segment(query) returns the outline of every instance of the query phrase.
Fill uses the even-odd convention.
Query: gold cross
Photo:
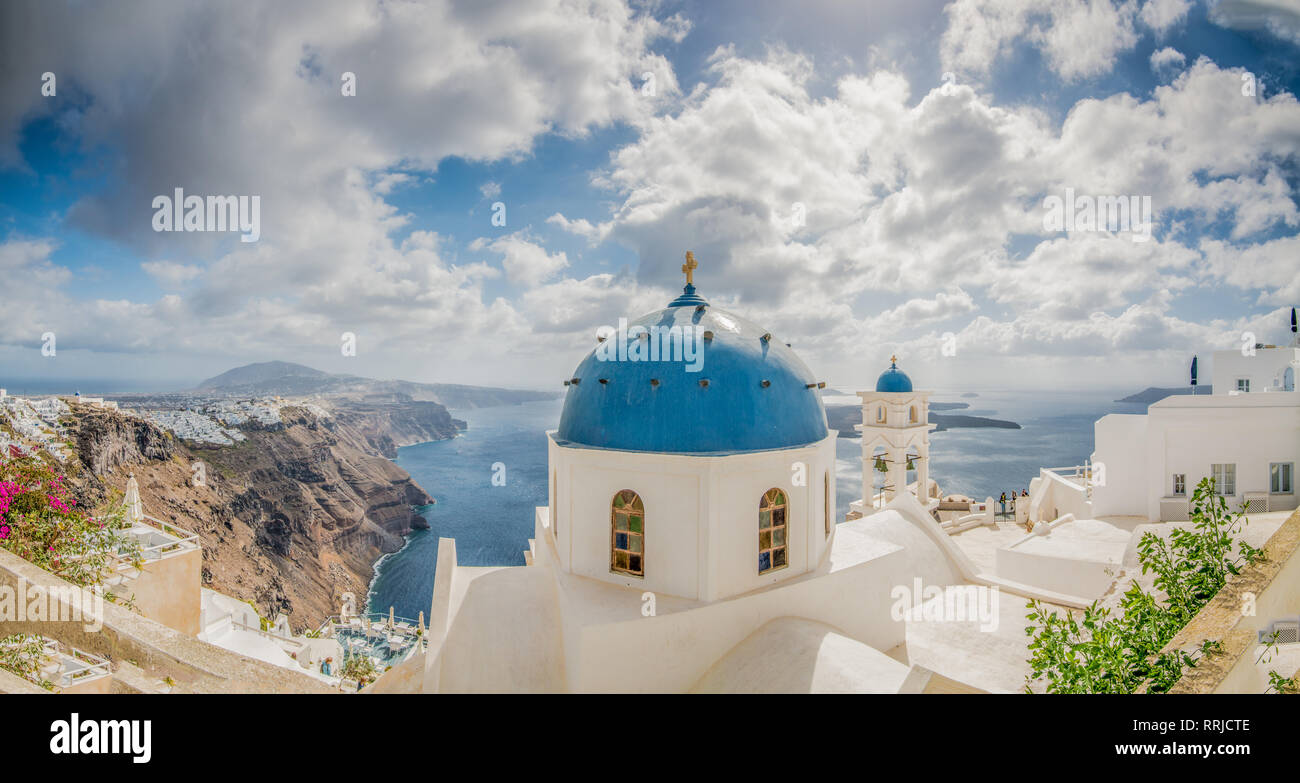
[[[897,360],[897,359],[896,355],[891,355],[891,364],[896,364]]]
[[[682,266],[682,270],[686,275],[686,281],[688,285],[693,284],[693,270],[698,267],[692,252],[688,251],[685,256],[687,262]]]

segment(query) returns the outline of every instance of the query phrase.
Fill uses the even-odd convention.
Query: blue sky
[[[1191,0],[968,0],[906,3],[589,2],[314,5],[311,24],[294,24],[293,3],[266,5],[236,20],[189,2],[90,9],[56,3],[6,5],[1,23],[26,33],[0,57],[0,270],[10,282],[10,305],[0,317],[0,379],[101,379],[105,388],[181,387],[243,363],[280,358],[334,371],[422,380],[544,388],[578,364],[598,327],[663,305],[680,283],[681,253],[696,250],[702,293],[783,335],[831,385],[867,384],[892,352],[937,384],[1057,386],[1067,372],[1106,388],[1179,383],[1190,354],[1235,344],[1245,329],[1280,342],[1287,310],[1300,296],[1296,207],[1300,12],[1293,1],[1204,3]],[[1156,213],[1151,243],[1110,232],[1055,234],[1041,227],[1042,199],[1067,187],[1096,196],[1150,196]],[[150,200],[178,186],[192,194],[260,196],[261,239],[242,244],[234,234],[156,233]],[[356,73],[357,96],[339,95],[338,74]],[[339,353],[340,334],[358,335],[357,356]],[[43,73],[58,77],[55,96],[41,95]],[[57,356],[41,354],[44,334],[57,335]],[[956,357],[938,350],[947,333],[958,341]],[[495,202],[505,205],[506,225],[492,225]],[[807,224],[787,221],[798,203]]]

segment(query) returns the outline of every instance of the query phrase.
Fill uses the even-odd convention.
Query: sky
[[[1290,308],[1300,303],[1300,55],[1300,0],[915,0],[867,2],[484,0],[445,2],[19,2],[0,4],[0,384],[95,380],[107,388],[172,391],[245,363],[277,359],[372,377],[558,390],[605,327],[662,307],[681,290],[683,253],[694,251],[700,294],[768,328],[832,386],[867,388],[895,355],[920,389],[1120,389],[1184,385],[1191,356],[1239,346],[1248,332],[1265,344],[1287,341]],[[234,231],[160,230],[157,196],[188,195],[258,198],[256,242]],[[1137,205],[1131,224],[1058,226],[1047,218],[1066,197]]]

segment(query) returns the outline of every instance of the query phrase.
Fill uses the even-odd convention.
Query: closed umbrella
[[[127,485],[125,502],[127,511],[128,520],[133,524],[139,524],[143,522],[143,517],[142,504],[139,493],[138,482],[131,472]]]

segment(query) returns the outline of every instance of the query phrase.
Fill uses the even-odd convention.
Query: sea
[[[387,613],[391,606],[398,616],[412,618],[430,609],[440,537],[455,539],[459,565],[475,566],[520,566],[534,530],[534,508],[547,503],[547,431],[557,428],[562,399],[506,406],[452,410],[453,415],[468,422],[467,430],[453,439],[423,443],[401,448],[395,461],[437,500],[420,511],[431,527],[412,532],[401,550],[381,558],[368,597],[369,611]],[[945,494],[963,494],[978,499],[1026,489],[1041,467],[1063,467],[1082,464],[1094,450],[1094,421],[1107,413],[1146,413],[1146,404],[1114,402],[1133,389],[1104,391],[995,391],[935,393],[930,402],[962,402],[970,407],[950,412],[1019,422],[1021,429],[976,428],[947,430],[931,434],[931,474]],[[840,518],[861,494],[861,438],[837,438],[837,508]],[[823,397],[826,405],[859,403],[852,391],[829,388]]]

